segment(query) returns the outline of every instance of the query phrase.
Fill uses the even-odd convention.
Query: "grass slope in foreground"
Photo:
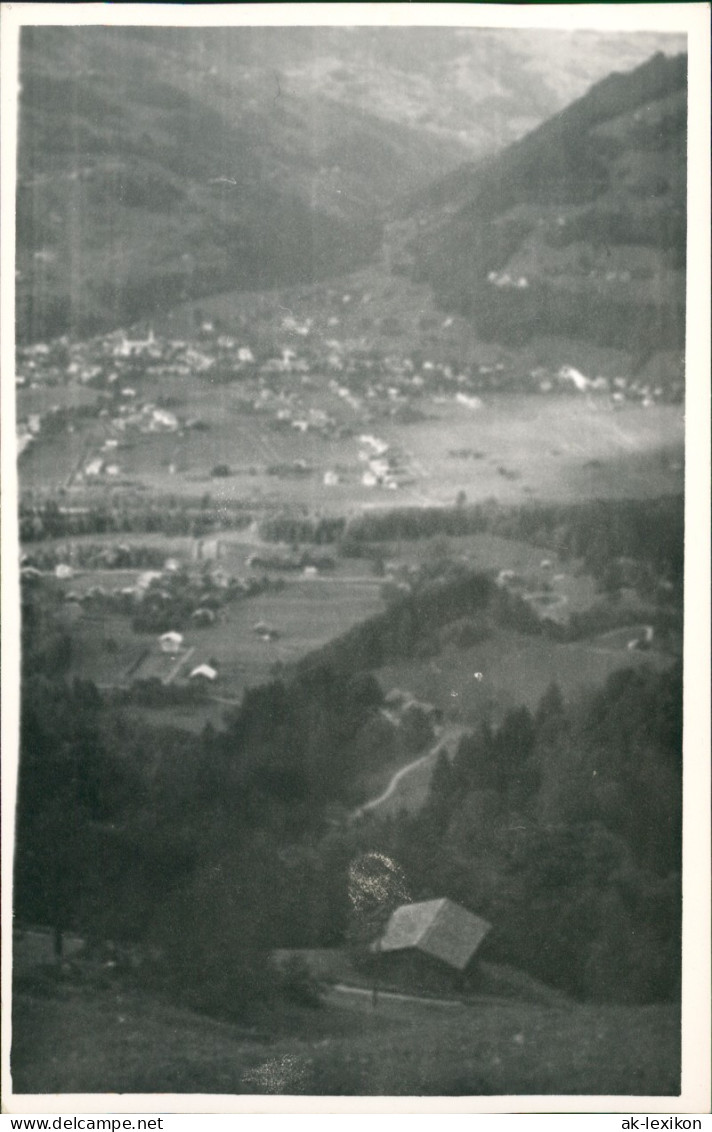
[[[290,1008],[252,1018],[247,1025],[213,1020],[113,984],[100,991],[66,981],[15,996],[12,1061],[14,1090],[23,1093],[86,1092],[246,1094],[261,1093],[337,1095],[674,1095],[679,1089],[679,1010],[673,1005],[634,1007],[580,1005],[551,1007],[513,1001],[444,1009],[422,1003],[381,1001],[375,1011],[359,994],[348,1004],[312,1010]]]

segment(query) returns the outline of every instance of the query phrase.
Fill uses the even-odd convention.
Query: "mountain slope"
[[[367,260],[380,245],[382,221],[404,194],[412,194],[471,157],[494,152],[561,107],[591,79],[609,71],[612,57],[631,63],[655,46],[674,47],[681,37],[445,28],[195,28],[27,27],[22,36],[18,190],[18,337],[26,341],[70,330],[80,334],[129,322],[186,298],[235,289],[270,287],[342,272]]]
[[[642,363],[654,352],[681,350],[684,340],[686,194],[686,56],[667,59],[659,54],[628,75],[612,74],[584,97],[484,166],[464,166],[413,201],[409,216],[389,233],[393,245],[418,278],[431,282],[443,304],[471,316],[481,337],[519,344],[552,335],[628,350]]]
[[[285,93],[275,73],[243,66],[239,85],[222,79],[200,51],[178,50],[169,36],[157,42],[140,29],[28,28],[22,42],[18,207],[18,336],[34,338],[71,328],[80,332],[137,318],[148,309],[229,287],[258,287],[320,276],[362,261],[379,245],[381,203],[428,180],[431,170],[450,166],[463,155],[453,144],[320,98],[304,99]]]
[[[659,50],[669,54],[686,50],[685,36],[657,33],[631,33],[566,30],[442,27],[375,28],[361,27],[290,30],[290,48],[281,67],[285,82],[296,91],[319,91],[334,99],[400,123],[417,126],[432,135],[457,141],[468,149],[472,159],[501,150],[582,95],[595,83],[616,69],[630,70]]]

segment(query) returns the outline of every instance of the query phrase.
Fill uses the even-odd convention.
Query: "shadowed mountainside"
[[[581,99],[485,165],[463,167],[414,200],[409,218],[391,230],[390,238],[401,257],[401,268],[432,284],[442,304],[471,317],[482,337],[517,344],[553,335],[631,350],[640,364],[657,352],[681,353],[684,341],[686,194],[686,56],[656,56],[630,74],[612,74]]]
[[[630,65],[658,46],[677,47],[679,36],[512,32],[499,29],[173,28],[25,27],[22,38],[17,213],[17,307],[19,340],[34,340],[67,331],[80,334],[133,321],[185,299],[233,289],[257,289],[321,278],[366,262],[380,248],[383,218],[394,213],[399,199],[420,190],[466,160],[496,151],[561,107],[613,64]]]

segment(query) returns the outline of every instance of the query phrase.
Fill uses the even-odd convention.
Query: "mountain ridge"
[[[506,37],[502,30],[432,29],[333,29],[49,28],[24,28],[21,46],[21,81],[17,209],[17,338],[23,342],[65,333],[84,334],[135,321],[188,299],[233,289],[252,290],[324,278],[363,265],[380,251],[384,221],[399,212],[398,199],[420,192],[440,174],[513,138],[572,89],[571,63],[556,70],[558,92],[545,86],[546,60],[567,41]],[[629,36],[615,41],[625,58],[640,51],[650,37]],[[602,49],[587,62],[593,68],[608,58]],[[530,106],[522,106],[524,91],[531,93]]]
[[[433,287],[442,305],[472,317],[483,338],[522,343],[546,334],[579,337],[642,354],[682,349],[684,343],[686,207],[686,56],[656,56],[631,73],[607,77],[582,98],[486,164],[461,168],[412,201],[406,221],[391,235],[406,270]]]

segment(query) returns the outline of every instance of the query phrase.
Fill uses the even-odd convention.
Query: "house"
[[[169,655],[176,655],[181,649],[183,642],[183,635],[174,631],[170,631],[163,634],[159,639],[161,651]]]
[[[276,630],[263,621],[260,621],[253,626],[253,633],[265,641],[277,639],[279,635]]]
[[[393,912],[382,936],[371,945],[371,949],[384,973],[407,979],[412,984],[428,988],[456,986],[465,973],[471,971],[474,957],[492,926],[486,921],[446,897],[413,904],[402,905]]]
[[[455,397],[456,402],[463,405],[470,410],[476,410],[482,408],[482,403],[479,397],[473,396],[469,396],[463,392],[458,392]]]
[[[215,612],[211,609],[203,607],[200,607],[191,614],[191,619],[196,625],[206,627],[213,624],[215,621]]]
[[[569,625],[571,616],[567,595],[556,594],[549,592],[523,593],[522,598],[536,616],[543,631],[553,636],[564,634]]]
[[[561,381],[567,381],[574,385],[577,391],[582,392],[586,391],[589,387],[590,383],[590,379],[584,375],[574,367],[567,365],[561,367],[558,372],[558,376]]]
[[[204,680],[208,682],[212,682],[216,680],[218,674],[216,669],[209,665],[204,663],[195,668],[190,672],[189,679],[193,679]]]
[[[222,589],[227,589],[230,584],[230,576],[225,571],[220,568],[216,568],[210,574],[210,579],[215,586]]]
[[[412,699],[411,694],[393,686],[384,697],[384,703],[392,707],[400,707]]]
[[[73,575],[73,570],[72,566],[66,563],[58,563],[55,568],[55,576],[61,580],[71,579]]]
[[[652,645],[654,636],[654,630],[652,626],[645,626],[641,637],[635,638],[628,641],[627,648],[631,651],[646,651],[650,649]]]
[[[162,576],[160,571],[148,570],[139,574],[136,580],[136,590],[142,593],[146,591],[152,586],[153,582],[161,578]]]
[[[152,431],[160,430],[165,431],[176,431],[179,427],[179,422],[175,414],[167,410],[157,408],[152,411],[152,415],[150,427]]]

